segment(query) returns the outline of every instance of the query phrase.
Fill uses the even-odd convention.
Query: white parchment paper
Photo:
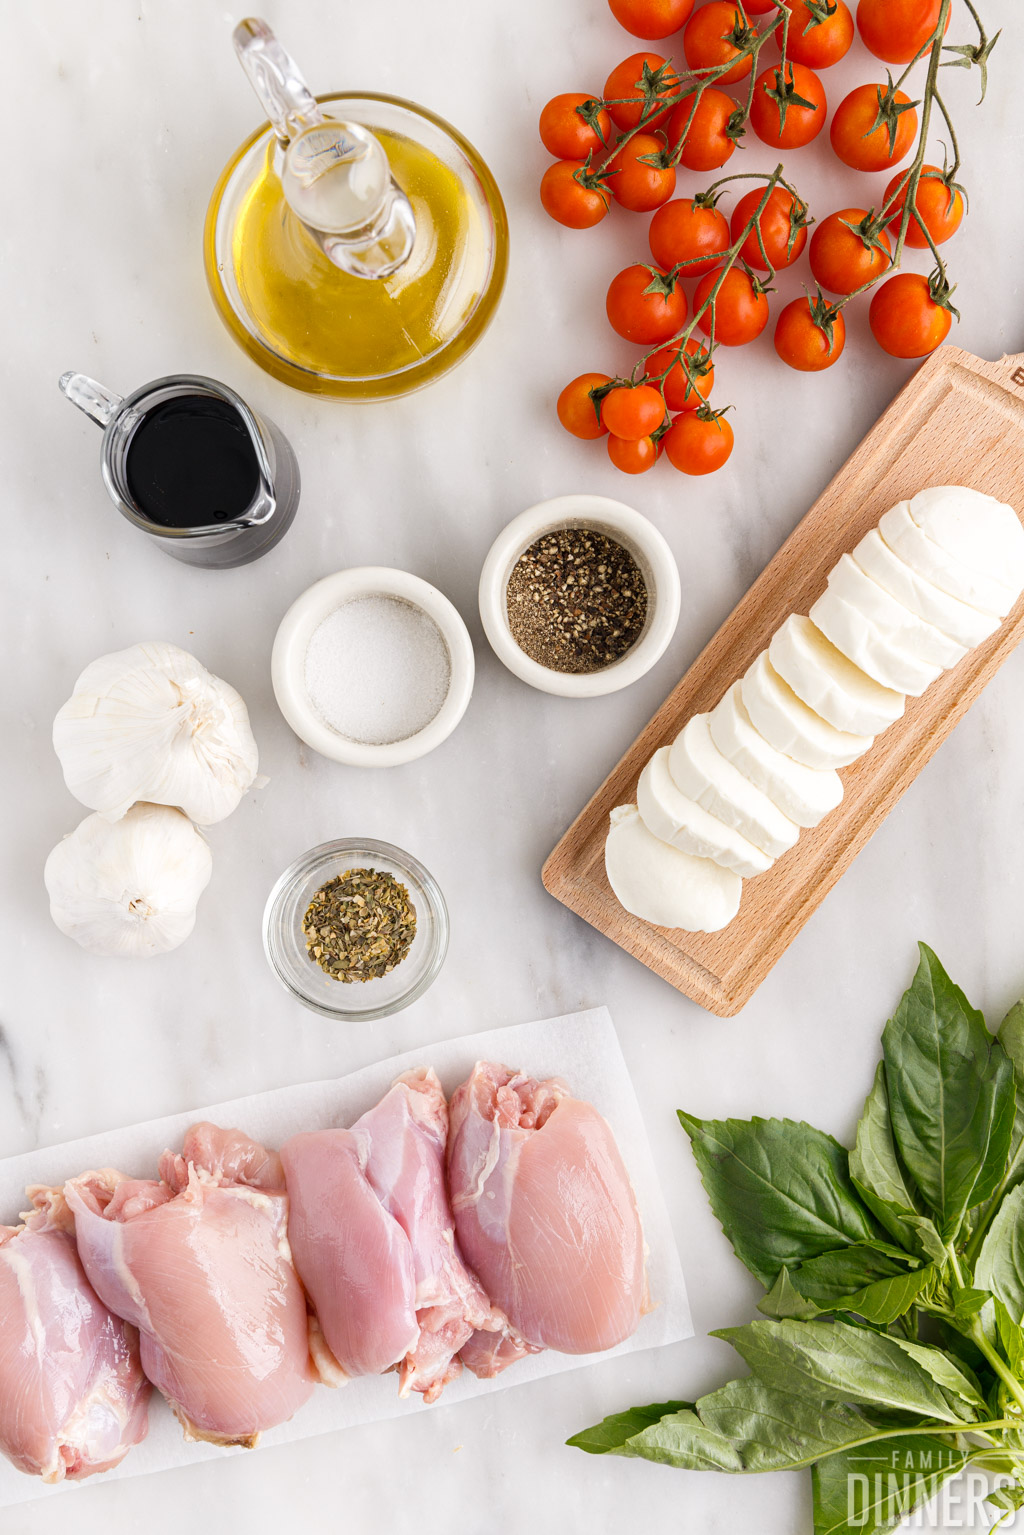
[[[12,1223],[23,1206],[27,1183],[57,1184],[89,1168],[112,1166],[134,1177],[155,1177],[158,1156],[167,1146],[178,1150],[186,1128],[200,1118],[239,1128],[273,1148],[295,1132],[349,1124],[377,1101],[398,1073],[416,1066],[433,1066],[449,1095],[479,1059],[495,1060],[538,1077],[563,1076],[575,1096],[591,1101],[610,1122],[633,1183],[649,1248],[649,1283],[654,1310],[644,1317],[635,1335],[610,1353],[618,1355],[687,1339],[693,1332],[680,1262],[636,1095],[607,1009],[601,1008],[482,1033],[410,1051],[338,1079],[276,1090],[51,1147],[0,1161],[0,1219]],[[291,1421],[263,1435],[261,1445],[273,1445],[344,1428],[348,1425],[439,1409],[445,1405],[593,1363],[610,1355],[570,1356],[548,1351],[521,1361],[493,1381],[479,1381],[466,1372],[445,1390],[440,1402],[427,1408],[419,1398],[399,1400],[396,1375],[360,1379],[336,1391],[319,1387]],[[76,1496],[95,1483],[253,1451],[187,1443],[164,1401],[154,1391],[148,1436],[115,1470],[79,1483],[49,1488],[0,1459],[0,1507],[74,1491]]]

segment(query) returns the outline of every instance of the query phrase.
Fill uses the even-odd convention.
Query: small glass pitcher
[[[123,398],[84,374],[69,372],[61,376],[58,386],[68,399],[104,429],[101,457],[102,477],[113,502],[126,520],[158,541],[161,549],[187,563],[208,568],[229,568],[253,561],[275,546],[290,526],[298,503],[300,483],[297,461],[288,441],[273,423],[258,415],[228,386],[204,376],[178,375],[156,379]],[[254,452],[257,482],[254,497],[241,513],[206,525],[177,527],[155,522],[147,515],[130,489],[127,465],[133,436],[151,412],[173,400],[197,397],[220,401],[236,413]]]

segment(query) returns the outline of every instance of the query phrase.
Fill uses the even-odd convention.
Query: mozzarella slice
[[[853,762],[872,746],[873,737],[837,730],[806,705],[779,675],[770,663],[768,651],[763,651],[751,665],[740,684],[743,703],[755,728],[779,751],[808,766],[824,770],[840,768]]]
[[[998,629],[1000,620],[996,615],[985,613],[948,594],[916,572],[893,552],[874,527],[853,550],[852,559],[860,569],[911,612],[923,619],[967,649],[978,645]]]
[[[909,508],[911,516],[924,533],[937,544],[954,560],[968,569],[1009,588],[1016,598],[1024,589],[1024,528],[1014,508],[993,497],[963,486],[928,487],[910,499]]]
[[[681,791],[727,825],[732,826],[770,858],[777,858],[796,842],[800,828],[720,752],[712,739],[706,713],[691,717],[670,748],[669,771]]]
[[[622,805],[611,811],[611,826],[605,843],[605,866],[610,886],[619,902],[629,913],[657,926],[712,932],[727,926],[738,910],[742,889],[740,876],[707,859],[694,857],[655,837],[645,826],[635,805]]]
[[[913,518],[908,502],[902,502],[883,514],[878,526],[881,536],[890,549],[914,571],[949,595],[986,613],[1004,617],[1016,601],[1016,593],[1004,583],[973,571],[949,554],[926,533]]]
[[[720,752],[791,820],[801,827],[812,827],[841,802],[843,793],[842,783],[836,771],[811,768],[776,749],[755,728],[743,703],[741,685],[737,681],[708,717],[711,737]]]
[[[744,877],[749,877],[765,872],[771,865],[771,859],[733,827],[724,823],[683,793],[672,779],[669,767],[670,747],[662,747],[650,760],[641,774],[637,789],[637,805],[641,818],[653,835],[694,856],[708,858]]]
[[[881,632],[887,640],[922,663],[947,669],[957,664],[969,649],[908,609],[861,569],[850,555],[844,554],[828,576],[828,586],[837,596],[860,612],[868,623]]]
[[[838,730],[864,736],[874,736],[902,715],[906,701],[902,693],[882,686],[853,663],[827,639],[808,617],[793,613],[771,639],[768,652],[772,666],[807,705]]]
[[[941,675],[942,667],[923,662],[888,639],[887,635],[866,619],[861,611],[839,597],[831,585],[810,610],[811,621],[845,657],[881,687],[897,693],[918,696]]]

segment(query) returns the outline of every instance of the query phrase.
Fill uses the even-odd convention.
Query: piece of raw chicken
[[[644,1238],[630,1181],[608,1124],[590,1104],[573,1098],[561,1080],[538,1081],[492,1063],[479,1063],[451,1098],[447,1174],[459,1243],[466,1258],[521,1340],[532,1345],[578,1355],[610,1349],[633,1334],[647,1305]],[[463,1359],[477,1373],[494,1374],[517,1356],[514,1340],[499,1340],[493,1359],[488,1357],[487,1340],[475,1338]]]
[[[150,1386],[142,1371],[136,1330],[110,1313],[90,1287],[76,1250],[72,1221],[59,1190],[29,1189],[34,1208],[19,1227],[0,1226],[0,1449],[23,1471],[49,1483],[81,1478],[113,1468],[147,1433]]]
[[[252,1447],[261,1432],[289,1419],[311,1394],[315,1377],[310,1363],[305,1298],[291,1259],[286,1232],[288,1204],[279,1157],[239,1132],[200,1122],[187,1132],[180,1155],[166,1150],[159,1162],[160,1181],[130,1179],[110,1169],[84,1174],[64,1186],[75,1219],[78,1250],[90,1282],[110,1309],[139,1328],[143,1370],[168,1400],[189,1439]]]
[[[293,1136],[281,1149],[291,1206],[290,1238],[297,1268],[315,1309],[328,1355],[315,1349],[321,1377],[336,1381],[399,1368],[401,1396],[417,1390],[430,1403],[459,1372],[458,1352],[476,1330],[501,1330],[506,1319],[493,1308],[475,1276],[468,1271],[458,1250],[443,1174],[449,1115],[443,1092],[433,1070],[415,1070],[400,1076],[381,1101],[348,1129],[332,1129]]]

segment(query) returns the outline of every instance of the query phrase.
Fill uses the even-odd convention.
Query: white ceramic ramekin
[[[645,674],[663,654],[677,626],[680,607],[680,584],[677,566],[666,540],[647,518],[624,504],[606,497],[575,494],[551,499],[526,510],[507,525],[492,546],[484,562],[479,585],[479,607],[484,630],[495,653],[511,672],[537,689],[560,696],[578,698],[600,696],[624,688]],[[648,590],[647,620],[636,643],[618,660],[593,673],[569,674],[549,669],[527,656],[512,637],[507,614],[507,586],[515,565],[526,549],[544,534],[563,528],[583,526],[602,533],[622,545],[635,558]]]
[[[472,694],[475,666],[472,642],[463,619],[449,599],[429,583],[409,573],[388,567],[355,567],[325,577],[306,590],[288,609],[276,633],[271,660],[272,682],[277,702],[288,724],[307,745],[332,760],[358,766],[394,766],[417,759],[444,742],[462,719]],[[354,741],[333,730],[314,708],[305,686],[305,658],[313,632],[326,617],[347,601],[374,595],[396,598],[422,610],[436,623],[447,645],[452,669],[448,691],[438,712],[424,728],[401,741],[380,745]]]

